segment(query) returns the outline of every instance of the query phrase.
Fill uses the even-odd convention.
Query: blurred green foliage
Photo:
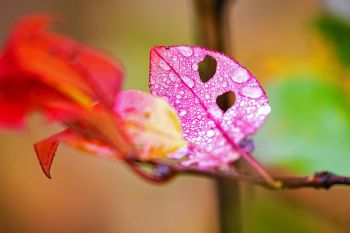
[[[249,233],[253,232],[256,233],[269,233],[273,232],[294,233],[325,233],[338,232],[340,228],[329,219],[324,218],[321,223],[318,214],[299,203],[282,198],[278,198],[275,196],[267,193],[258,193],[258,194],[249,205],[244,219],[245,223],[244,232]]]
[[[265,162],[302,173],[309,174],[321,170],[327,170],[344,175],[350,175],[350,153],[350,107],[349,94],[343,86],[342,79],[347,73],[327,73],[319,72],[325,67],[317,67],[305,64],[305,68],[294,73],[282,72],[282,75],[278,75],[267,89],[272,109],[271,116],[256,137],[257,150],[256,155]],[[330,15],[323,15],[314,21],[320,37],[333,49],[336,59],[329,57],[329,63],[323,64],[334,68],[339,62],[345,69],[350,68],[350,25],[338,17]]]
[[[350,24],[342,19],[332,15],[323,15],[315,21],[315,25],[318,30],[325,39],[333,46],[336,53],[341,63],[346,66],[350,67]]]
[[[311,74],[301,74],[297,77],[293,77],[272,86],[267,90],[272,108],[272,112],[270,118],[257,136],[257,147],[258,151],[256,154],[262,156],[260,159],[302,172],[309,173],[320,170],[328,170],[343,174],[350,175],[350,155],[349,157],[350,145],[349,141],[350,135],[350,104],[346,95],[336,84],[321,80],[321,78]]]

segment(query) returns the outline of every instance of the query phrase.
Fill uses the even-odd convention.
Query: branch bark
[[[126,162],[131,168],[144,178],[152,182],[162,183],[170,180],[179,175],[196,175],[216,179],[222,179],[239,181],[243,181],[266,188],[275,190],[288,189],[313,188],[316,189],[328,189],[334,186],[344,185],[345,186],[350,186],[350,177],[337,175],[327,171],[321,171],[309,176],[274,176],[272,177],[282,184],[278,187],[269,185],[263,178],[248,174],[243,174],[236,171],[233,168],[228,170],[201,170],[190,167],[186,167],[165,161],[142,161],[131,159],[127,159]],[[144,170],[143,165],[149,165],[153,167],[151,172]]]
[[[196,42],[198,45],[224,52],[227,54],[231,54],[231,46],[229,18],[231,13],[230,6],[235,0],[194,0],[193,3],[195,18],[195,23],[194,27]],[[242,232],[241,209],[240,185],[238,181],[217,178],[216,187],[219,214],[218,218],[220,230],[221,233],[227,233],[234,232],[238,233]],[[208,62],[204,67],[204,73],[210,73],[213,68]],[[221,106],[226,106],[233,100],[227,99],[223,99],[221,102]]]

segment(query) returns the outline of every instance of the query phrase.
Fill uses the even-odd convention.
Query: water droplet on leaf
[[[237,69],[236,72],[235,71],[231,77],[232,80],[237,83],[243,83],[249,80],[250,77],[248,72],[246,70],[242,69]]]
[[[241,91],[241,94],[247,97],[254,98],[258,98],[262,96],[263,92],[260,87],[256,86],[257,87],[245,86],[247,87],[243,87]]]
[[[175,81],[176,79],[176,75],[173,73],[169,73],[169,77],[171,81]]]
[[[181,110],[179,114],[179,116],[183,116],[186,115],[187,111],[185,110]]]
[[[166,63],[165,61],[161,60],[160,61],[158,65],[160,65],[158,66],[167,71],[171,69],[170,68]]]
[[[261,107],[258,109],[258,114],[261,115],[268,115],[270,113],[271,109],[272,108],[268,105]]]
[[[182,78],[182,79],[190,89],[191,88],[194,86],[194,81],[189,77],[185,76],[183,77]]]
[[[215,132],[212,130],[208,130],[206,134],[208,137],[211,137],[215,135]]]
[[[178,51],[183,55],[187,57],[190,57],[193,53],[193,52],[192,48],[184,46],[181,46],[177,47]]]

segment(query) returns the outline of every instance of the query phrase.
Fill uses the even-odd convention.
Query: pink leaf
[[[223,54],[200,47],[186,46],[164,47],[154,47],[151,51],[150,80],[150,87],[152,94],[164,97],[174,106],[181,120],[185,138],[191,143],[189,147],[190,153],[185,165],[196,165],[201,168],[210,168],[227,165],[238,159],[243,152],[239,144],[247,137],[255,133],[262,124],[270,112],[270,108],[266,94],[256,79],[243,67],[231,58]],[[214,58],[217,64],[216,73],[208,82],[202,82],[198,70],[199,65],[207,56]],[[235,103],[225,112],[217,105],[217,97],[228,92],[233,92],[235,97]]]
[[[39,111],[52,120],[63,121],[71,120],[87,108],[91,108],[96,101],[100,102],[108,108],[112,108],[116,95],[120,91],[124,77],[121,65],[108,55],[80,43],[72,39],[49,30],[49,26],[57,21],[52,16],[44,15],[33,15],[23,19],[14,27],[0,54],[0,126],[19,128],[25,127],[25,116],[32,112]]]

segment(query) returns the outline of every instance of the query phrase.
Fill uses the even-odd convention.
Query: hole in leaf
[[[198,71],[200,76],[201,81],[204,83],[208,82],[215,74],[216,70],[217,64],[216,60],[212,57],[207,55],[203,61],[199,63],[198,67]]]
[[[236,99],[234,92],[230,91],[229,91],[227,92],[226,92],[221,95],[217,96],[216,101],[217,104],[220,109],[225,113],[230,107],[234,105],[235,101],[235,97]]]

